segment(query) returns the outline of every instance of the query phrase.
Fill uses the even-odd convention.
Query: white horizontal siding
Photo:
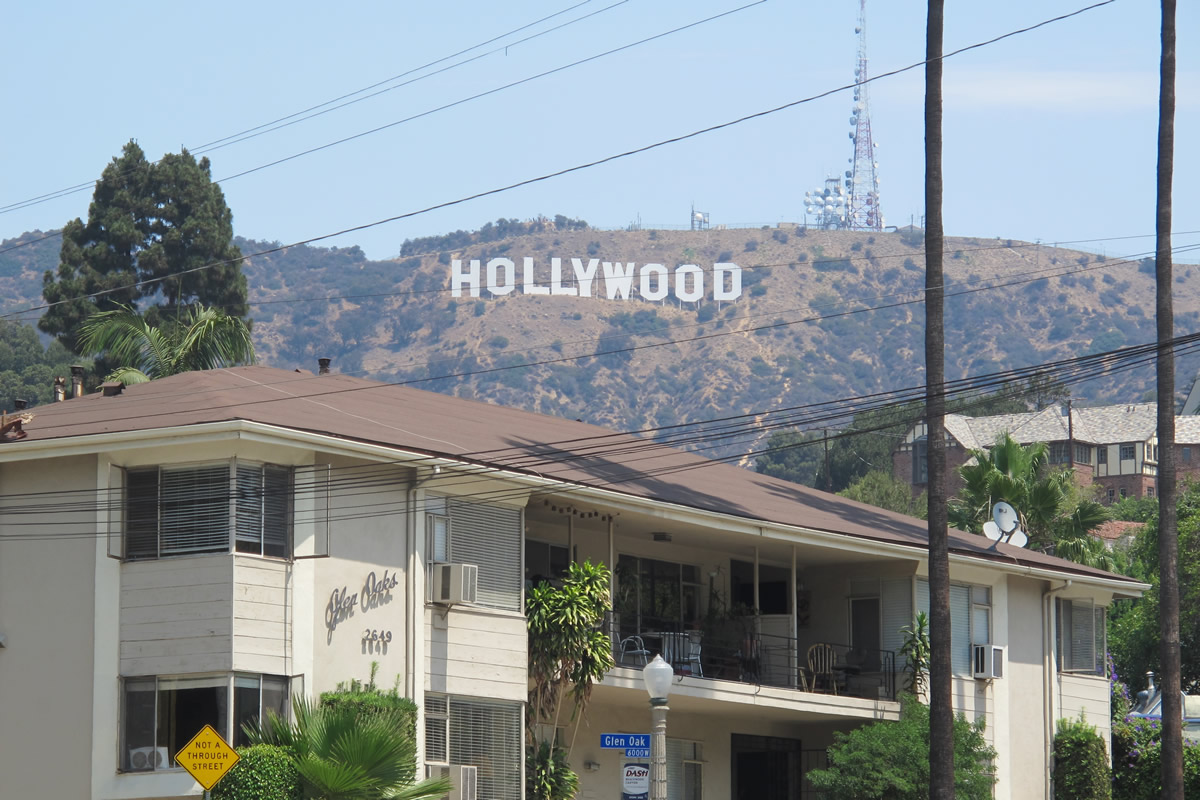
[[[235,556],[233,595],[233,639],[234,669],[279,674],[288,674],[291,652],[291,641],[288,602],[288,591],[290,563],[247,556]]]
[[[426,691],[521,701],[527,697],[527,638],[525,618],[509,614],[495,614],[481,609],[453,609],[442,621],[439,610],[426,614],[425,637],[425,659]]]
[[[231,593],[233,562],[227,554],[126,563],[121,565],[120,616],[120,671],[122,675],[150,675],[230,669],[232,664],[232,629],[233,607]]]
[[[1087,723],[1096,726],[1099,734],[1107,743],[1110,732],[1110,685],[1106,677],[1100,676],[1088,676],[1060,673],[1058,677],[1059,705],[1059,717],[1067,719],[1079,719],[1082,712]]]

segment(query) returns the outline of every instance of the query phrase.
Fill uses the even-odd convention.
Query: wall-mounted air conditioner
[[[972,650],[973,674],[976,679],[994,679],[1003,677],[1004,659],[1004,647],[984,644],[982,645],[973,645]]]
[[[433,592],[432,599],[434,603],[449,605],[460,604],[472,604],[476,602],[478,575],[478,566],[471,564],[449,563],[434,563],[433,568]]]
[[[451,783],[451,789],[445,797],[449,800],[477,800],[477,766],[466,765],[427,764],[425,770],[426,778],[444,777],[449,779]]]
[[[169,767],[169,757],[166,747],[142,747],[129,749],[129,766],[131,770],[142,770],[165,769]]]

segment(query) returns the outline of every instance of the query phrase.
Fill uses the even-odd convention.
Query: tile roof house
[[[1154,497],[1158,470],[1157,406],[1153,403],[1133,404],[1078,408],[1052,407],[1036,412],[979,417],[948,414],[946,418],[947,465],[950,471],[949,494],[955,494],[963,484],[954,469],[968,462],[971,450],[987,450],[1005,432],[1020,444],[1048,443],[1050,464],[1074,468],[1079,485],[1097,485],[1101,502],[1111,503],[1126,497]],[[925,454],[926,425],[922,422],[912,427],[893,453],[893,474],[911,485],[915,496],[926,489]],[[1176,421],[1177,466],[1180,476],[1200,473],[1200,417],[1177,416]]]
[[[527,689],[524,591],[534,581],[554,580],[571,560],[602,562],[615,571],[610,627],[617,665],[593,692],[592,711],[571,758],[586,797],[617,794],[626,757],[601,745],[600,732],[645,733],[650,721],[640,674],[647,653],[659,652],[675,667],[667,745],[671,797],[710,798],[808,792],[805,770],[820,764],[834,732],[897,716],[904,677],[900,630],[928,605],[926,523],[637,438],[572,421],[336,374],[313,376],[260,366],[186,374],[34,408],[19,440],[0,441],[0,676],[6,717],[22,724],[0,726],[0,770],[12,795],[104,799],[195,797],[193,779],[173,765],[175,753],[206,722],[237,744],[241,723],[300,694],[310,696],[371,672],[373,663],[421,708],[420,753],[425,766],[475,782],[479,797],[519,800],[523,795],[523,711]],[[1126,578],[952,530],[950,540],[953,686],[958,710],[987,722],[987,738],[997,750],[997,798],[1048,798],[1052,720],[1084,714],[1103,731],[1110,727],[1104,659],[1104,611],[1114,598],[1137,596],[1148,587]],[[814,648],[837,653],[828,671],[809,658]],[[45,762],[46,742],[53,742],[54,769],[30,769]]]

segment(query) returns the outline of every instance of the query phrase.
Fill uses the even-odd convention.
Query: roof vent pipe
[[[72,397],[77,398],[83,396],[83,380],[85,367],[81,365],[72,365],[70,368],[71,372],[72,392]]]
[[[28,407],[28,403],[25,399],[17,398],[14,401],[14,409],[18,411],[24,410]]]
[[[60,402],[65,400],[65,378],[61,376],[56,376],[53,381],[53,386],[54,402]]]
[[[319,369],[317,374],[322,375],[330,374],[330,368],[331,358],[326,357],[318,358]]]

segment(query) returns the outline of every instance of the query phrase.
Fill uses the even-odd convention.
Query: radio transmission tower
[[[866,0],[860,0],[860,11],[856,32],[858,36],[858,56],[855,74],[857,85],[854,91],[854,103],[850,123],[854,129],[850,136],[854,143],[854,153],[851,170],[846,170],[846,188],[848,192],[848,202],[847,227],[853,230],[882,230],[883,222],[879,204],[879,183],[874,151],[876,146],[871,133],[868,96],[868,67],[866,33]]]

